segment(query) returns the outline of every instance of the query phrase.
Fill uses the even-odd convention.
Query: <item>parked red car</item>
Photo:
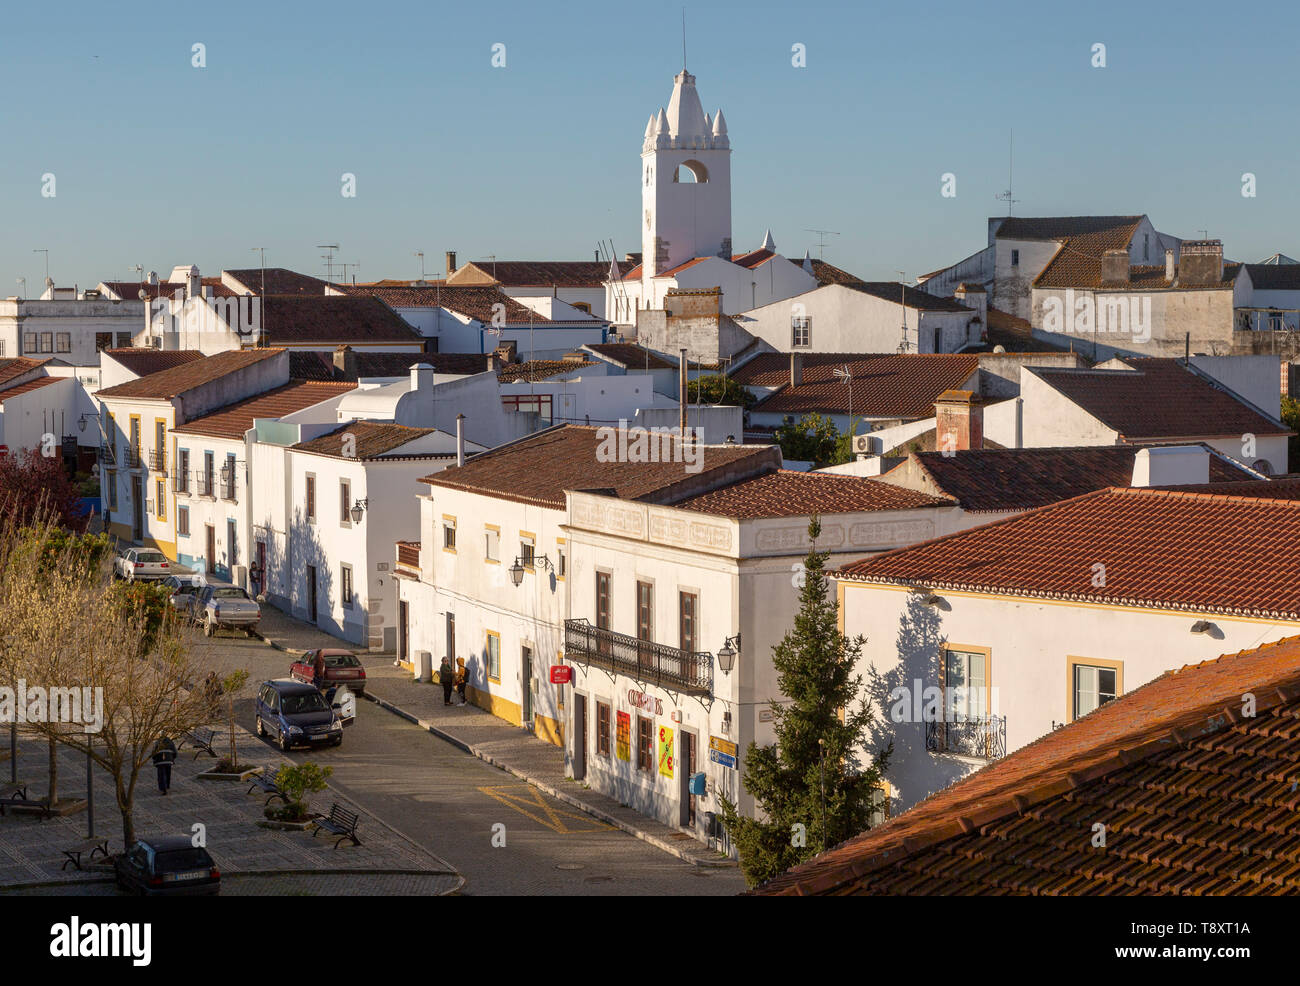
[[[366,673],[359,658],[348,650],[328,649],[310,650],[290,666],[290,676],[297,681],[313,684],[323,690],[333,686],[346,685],[350,691],[359,696],[364,694],[366,682]],[[315,667],[318,654],[324,657],[324,680],[315,680]]]

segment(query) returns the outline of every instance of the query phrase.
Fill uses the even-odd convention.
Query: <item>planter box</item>
[[[263,828],[281,831],[306,831],[315,824],[315,820],[321,816],[317,815],[312,818],[301,822],[294,822],[263,819],[258,821],[257,825]]]
[[[204,771],[197,775],[197,780],[243,782],[255,775],[262,773],[264,769],[261,765],[244,769],[238,773],[218,773],[213,770]]]

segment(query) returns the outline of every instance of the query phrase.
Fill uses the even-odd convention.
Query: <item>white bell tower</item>
[[[711,118],[704,112],[695,85],[695,77],[684,69],[674,78],[674,88],[668,107],[651,116],[645,132],[642,155],[642,182],[643,214],[641,218],[643,298],[654,297],[648,279],[697,256],[717,256],[729,261],[732,255],[730,177],[730,145],[722,110]]]

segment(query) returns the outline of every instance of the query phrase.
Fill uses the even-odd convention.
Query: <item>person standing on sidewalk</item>
[[[167,736],[162,736],[159,741],[151,758],[156,768],[158,784],[161,794],[166,795],[170,787],[172,767],[177,755],[177,748],[174,742]]]
[[[467,690],[468,675],[466,670],[464,658],[458,658],[455,680],[457,691],[459,695],[461,705],[467,704],[466,690]]]
[[[444,655],[442,659],[439,671],[439,681],[442,687],[444,696],[444,705],[448,706],[452,704],[451,697],[453,688],[455,684],[455,674],[448,657]]]

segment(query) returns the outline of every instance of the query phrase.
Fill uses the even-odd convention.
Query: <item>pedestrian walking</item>
[[[162,736],[158,742],[151,758],[156,768],[158,784],[161,794],[166,795],[171,785],[172,766],[177,756],[177,748],[174,742],[167,736]]]
[[[457,658],[457,670],[455,678],[456,688],[460,698],[460,705],[467,704],[466,692],[468,680],[468,676],[465,664],[464,658]]]
[[[444,705],[448,706],[452,704],[451,697],[453,689],[455,685],[455,673],[453,669],[448,656],[443,656],[439,671],[439,681],[442,687],[444,696]]]

